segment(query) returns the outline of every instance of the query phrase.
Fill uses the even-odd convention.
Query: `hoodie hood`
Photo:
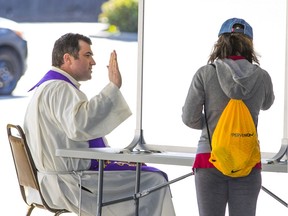
[[[225,94],[230,98],[237,99],[249,99],[259,87],[262,79],[263,73],[261,73],[262,69],[256,65],[251,63],[245,59],[235,60],[229,59],[225,59],[221,60],[219,59],[214,62],[214,64],[216,67],[216,71],[220,85]]]

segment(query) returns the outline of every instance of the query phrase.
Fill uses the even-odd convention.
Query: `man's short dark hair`
[[[92,42],[90,38],[86,36],[79,34],[71,33],[67,33],[55,41],[54,46],[52,53],[52,66],[59,67],[64,63],[63,61],[63,57],[65,53],[67,53],[71,55],[76,59],[78,59],[79,56],[78,55],[80,49],[79,44],[79,40],[81,40],[89,44],[90,45],[92,45]]]

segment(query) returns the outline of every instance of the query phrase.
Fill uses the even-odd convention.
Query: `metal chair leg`
[[[56,212],[54,216],[58,216],[62,214],[63,213],[70,213],[66,210],[61,210],[57,212]]]
[[[34,205],[30,205],[27,211],[27,212],[26,216],[30,216],[32,212],[35,207]]]

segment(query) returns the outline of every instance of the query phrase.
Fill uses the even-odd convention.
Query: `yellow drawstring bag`
[[[261,159],[259,143],[257,133],[253,119],[248,108],[242,100],[231,99],[228,103],[220,117],[213,134],[211,142],[212,151],[209,161],[220,171],[225,175],[233,177],[242,177],[247,176],[255,165],[260,162]]]

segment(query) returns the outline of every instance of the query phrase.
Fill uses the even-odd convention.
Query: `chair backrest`
[[[13,126],[9,125],[7,127],[8,138],[10,143],[10,145],[13,156],[15,167],[17,173],[18,179],[20,186],[27,187],[25,186],[30,187],[39,190],[39,186],[38,186],[36,178],[36,174],[34,166],[33,161],[30,157],[26,142],[25,136],[20,126],[15,126],[16,129],[19,134],[19,137],[12,135],[12,130]]]
[[[37,170],[30,152],[30,150],[27,144],[26,137],[23,130],[20,125],[7,124],[7,132],[8,138],[10,145],[15,167],[19,185],[22,197],[25,202],[29,207],[27,215],[30,215],[35,206],[36,207],[49,210],[51,212],[55,213],[55,215],[59,215],[68,211],[64,209],[53,209],[49,207],[43,198],[41,192],[37,178]],[[41,200],[38,199],[34,201],[28,201],[26,192],[28,187],[39,194]]]

